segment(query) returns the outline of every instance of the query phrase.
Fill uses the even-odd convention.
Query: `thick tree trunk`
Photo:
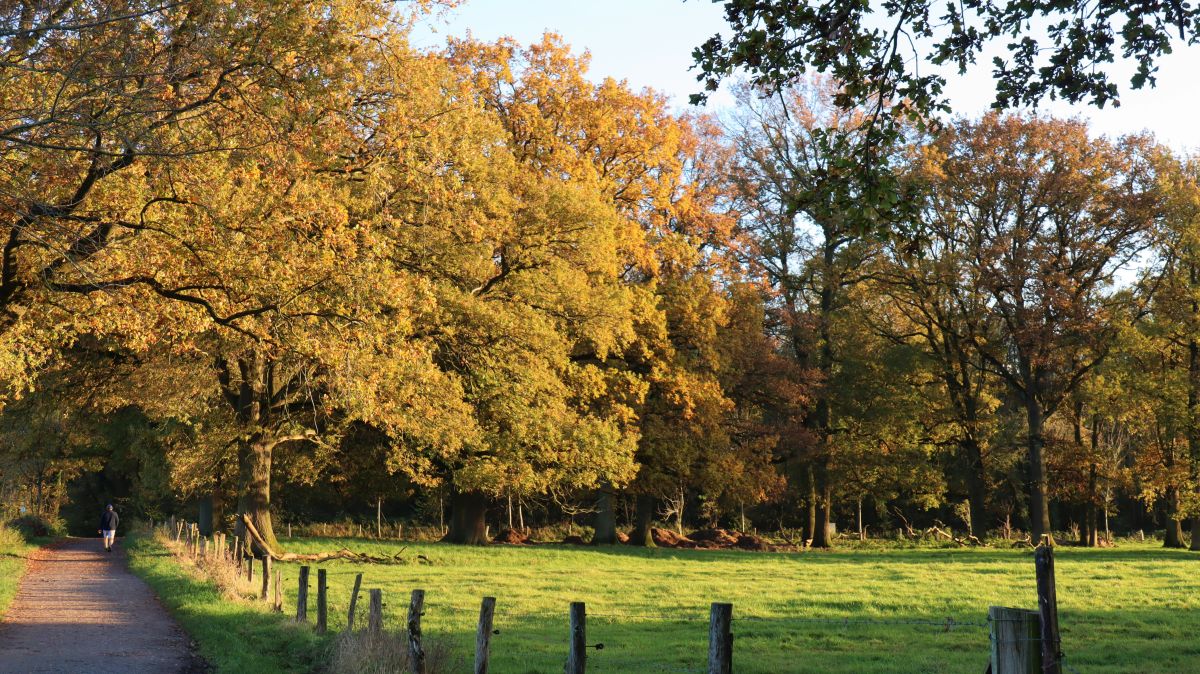
[[[483,494],[476,492],[455,492],[451,498],[451,513],[449,530],[441,541],[446,542],[473,545],[482,545],[488,543],[486,526],[487,500]]]
[[[1027,433],[1027,456],[1029,476],[1028,488],[1029,492],[1030,526],[1031,540],[1036,544],[1045,536],[1052,536],[1048,496],[1048,485],[1044,452],[1044,419],[1042,407],[1029,393],[1025,402],[1028,426]]]
[[[1088,492],[1086,505],[1085,524],[1086,537],[1084,543],[1087,547],[1097,547],[1099,538],[1098,530],[1097,503],[1099,499],[1098,490],[1098,469],[1096,464],[1092,463],[1089,468]]]
[[[960,440],[960,448],[967,463],[967,483],[970,517],[970,534],[979,535],[986,533],[988,526],[986,503],[987,490],[981,449],[975,437],[967,437]]]
[[[1166,493],[1167,516],[1164,537],[1164,548],[1185,548],[1183,540],[1182,523],[1178,515],[1179,511],[1179,496],[1177,487],[1169,487]]]
[[[816,531],[816,535],[813,539],[813,547],[820,548],[829,548],[834,544],[829,534],[831,519],[831,487],[826,483],[822,489],[818,501]]]
[[[649,547],[656,547],[651,532],[656,506],[656,500],[652,495],[644,494],[637,495],[635,526],[630,537],[630,545]]]
[[[258,441],[239,441],[238,455],[239,465],[239,495],[238,508],[239,522],[234,533],[246,540],[245,526],[241,521],[241,515],[248,515],[264,542],[276,552],[282,551],[273,530],[270,508],[270,482],[273,444]],[[256,550],[260,554],[264,551]]]
[[[594,534],[591,542],[595,545],[611,545],[617,543],[616,521],[612,495],[609,491],[602,489],[597,493],[596,506],[596,511],[594,519]]]
[[[804,534],[804,538],[810,546],[816,537],[818,499],[816,490],[814,470],[812,464],[808,463],[805,468],[807,496],[805,505]]]

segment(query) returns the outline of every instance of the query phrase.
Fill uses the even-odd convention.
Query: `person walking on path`
[[[108,504],[100,519],[100,530],[105,548],[108,552],[112,552],[112,547],[115,541],[115,535],[119,518],[112,505]]]

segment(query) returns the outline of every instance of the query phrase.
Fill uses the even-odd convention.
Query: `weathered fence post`
[[[207,538],[202,538],[200,558],[207,558],[208,554],[208,544],[209,542]]]
[[[299,574],[296,616],[296,622],[307,622],[307,613],[309,574],[310,570],[308,566],[301,566]]]
[[[426,656],[422,645],[421,618],[423,614],[424,590],[417,589],[412,591],[408,613],[409,657],[411,670],[411,674],[426,674]]]
[[[493,631],[493,622],[496,599],[492,597],[484,597],[482,601],[477,631],[474,671],[475,674],[487,674],[490,648],[490,641]]]
[[[276,569],[274,575],[274,594],[273,611],[277,613],[282,613],[282,589],[281,591],[282,574],[281,570]]]
[[[318,633],[325,633],[327,626],[327,574],[325,569],[318,569],[317,574],[318,579],[317,584],[317,622],[316,629]]]
[[[255,559],[252,553],[247,558],[247,580],[252,583],[254,578],[254,573]]]
[[[570,607],[570,648],[564,674],[584,674],[586,665],[586,610],[584,602],[571,602]]]
[[[732,674],[732,654],[733,638],[731,630],[732,613],[733,605],[729,603],[712,603],[710,610],[709,659],[708,670],[709,674]]]
[[[292,524],[288,522],[287,527],[287,536],[290,540],[292,537]]]
[[[1043,674],[1060,674],[1061,670],[1060,662],[1061,656],[1054,566],[1053,547],[1043,544],[1035,550],[1035,564],[1037,579],[1038,602],[1041,625],[1041,667]]]
[[[361,585],[362,577],[362,573],[356,574],[352,592],[349,604],[349,608],[347,622],[347,632],[353,631],[356,614],[356,606]]]
[[[1038,611],[991,606],[988,613],[991,636],[991,647],[990,668],[991,674],[1036,674],[1040,668],[1040,621]]]
[[[271,564],[272,560],[270,555],[264,555],[262,559],[262,567],[261,571],[262,575],[261,596],[261,601],[266,601],[268,598],[271,573]]]
[[[370,634],[377,635],[382,631],[382,589],[369,589],[369,605],[368,628]]]

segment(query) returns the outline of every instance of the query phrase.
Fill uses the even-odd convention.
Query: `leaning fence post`
[[[1035,564],[1037,579],[1038,603],[1041,620],[1041,658],[1043,674],[1061,674],[1060,662],[1061,656],[1054,566],[1053,547],[1043,544],[1035,550]]]
[[[487,674],[490,646],[490,638],[493,633],[493,622],[496,599],[492,597],[484,597],[482,601],[477,631],[474,674]]]
[[[362,573],[357,573],[355,579],[354,584],[349,604],[349,607],[346,632],[353,631],[356,614],[356,607],[362,579]]]
[[[373,635],[378,635],[382,629],[382,589],[369,589],[369,605],[368,628],[369,633]]]
[[[709,657],[708,674],[732,674],[732,654],[733,638],[731,630],[732,613],[733,605],[729,603],[712,603],[710,610]]]
[[[296,618],[296,622],[307,622],[307,613],[309,574],[310,570],[308,566],[301,566],[299,572],[297,601]]]
[[[1036,674],[1040,669],[1040,621],[1038,611],[991,606],[988,615],[990,625],[991,647],[990,668],[991,674]]]
[[[317,570],[317,622],[316,629],[318,633],[325,633],[327,626],[327,577],[326,570],[322,568]]]
[[[261,596],[261,600],[266,601],[268,598],[271,573],[271,556],[268,554],[264,554],[262,561],[262,567],[261,571],[262,575]]]
[[[565,674],[584,674],[586,665],[586,610],[584,602],[571,602],[570,607],[570,648],[565,670]]]
[[[426,656],[422,646],[421,619],[423,612],[424,590],[417,589],[412,591],[408,615],[409,655],[411,674],[426,674]]]

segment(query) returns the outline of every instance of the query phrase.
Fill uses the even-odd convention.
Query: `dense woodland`
[[[594,541],[651,543],[651,525],[797,528],[813,547],[834,545],[833,528],[886,536],[936,523],[982,538],[989,532],[1075,537],[1089,546],[1130,530],[1164,530],[1165,545],[1200,547],[1200,165],[1144,136],[1100,138],[1079,121],[1009,113],[923,124],[905,116],[873,159],[890,179],[855,169],[855,154],[876,130],[877,110],[843,107],[847,87],[821,75],[736,85],[738,105],[729,111],[674,110],[661,95],[589,76],[587,59],[551,34],[535,45],[452,40],[440,50],[414,50],[407,35],[431,8],[354,0],[149,3],[0,3],[0,209],[4,242],[0,260],[0,502],[51,517],[77,512],[87,528],[97,505],[114,499],[127,514],[158,518],[202,506],[220,528],[244,512],[274,545],[273,522],[376,516],[447,525],[449,542],[482,543],[486,528],[571,519],[595,528]]]

